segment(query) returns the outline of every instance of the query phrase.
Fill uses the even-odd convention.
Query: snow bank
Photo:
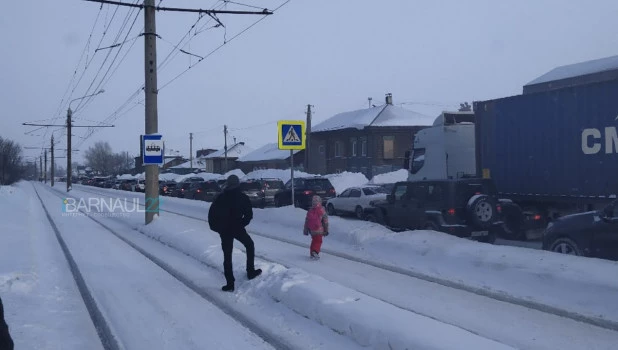
[[[277,264],[257,261],[264,272],[254,283],[242,283],[246,281],[243,264],[235,264],[235,275],[237,280],[236,297],[239,301],[245,301],[251,298],[262,298],[266,295],[291,309],[297,313],[352,339],[362,346],[383,349],[408,349],[412,348],[439,349],[465,348],[470,349],[506,349],[511,348],[502,344],[479,336],[457,327],[437,321],[431,318],[416,314],[314,275],[309,274],[299,269],[289,269]],[[161,218],[150,225],[141,227],[140,231],[201,261],[207,265],[222,272],[222,252],[219,244],[212,244],[203,252],[204,238],[193,239],[188,235],[177,234],[179,228],[175,221]],[[245,261],[245,254],[236,248],[233,253],[233,261]]]
[[[176,182],[180,182],[188,178],[196,177],[200,177],[206,181],[211,180],[217,180],[223,177],[222,176],[221,174],[208,173],[202,172],[204,173],[193,174],[193,173],[182,175],[178,175],[175,179]]]
[[[380,225],[368,222],[335,217],[330,217],[330,234],[327,239],[326,251],[331,244],[338,251],[349,252],[351,247],[362,254],[362,258],[404,268],[412,272],[490,293],[495,293],[513,299],[524,300],[592,318],[618,322],[618,304],[614,301],[618,291],[618,280],[614,278],[618,267],[618,262],[590,258],[576,257],[549,252],[515,247],[490,245],[460,238],[440,232],[419,230],[396,233]],[[258,211],[249,227],[252,232],[303,243],[301,231],[306,211],[289,206],[281,208],[269,208]],[[298,235],[290,234],[290,227],[294,228]]]
[[[369,183],[375,184],[394,183],[401,181],[407,181],[408,177],[408,170],[404,169],[401,169],[396,171],[382,174],[374,176]]]
[[[180,176],[178,174],[170,173],[161,173],[163,174],[159,174],[159,180],[162,181],[173,181]]]
[[[368,180],[363,173],[342,172],[337,174],[330,174],[325,176],[332,184],[338,195],[346,189],[352,187],[360,186],[368,183]]]
[[[231,175],[235,175],[239,177],[239,178],[243,178],[245,175],[245,174],[242,170],[238,169],[233,169],[222,175],[220,175],[220,178],[225,179]]]
[[[117,175],[117,179],[122,180],[128,179],[132,179],[136,178],[136,177],[130,174],[123,174],[118,176]]]

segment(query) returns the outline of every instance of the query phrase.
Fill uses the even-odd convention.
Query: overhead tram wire
[[[140,92],[144,89],[143,83],[123,104],[110,115],[100,123],[112,123],[121,117],[125,115],[131,110],[138,106],[137,104],[133,106],[128,110],[121,113],[120,111],[130,104],[133,99],[137,98]],[[167,55],[163,62],[160,63],[157,70],[160,71],[165,67],[162,65],[170,61],[170,57],[173,58],[178,54],[177,48],[190,34],[192,29],[197,25],[203,16],[200,16],[187,32]],[[78,147],[96,132],[98,129],[91,128],[87,131],[82,139],[78,145]],[[193,35],[195,36],[189,38],[189,41],[185,45],[193,39],[197,35]],[[219,0],[214,3],[214,7],[222,0]],[[209,19],[206,23],[207,24],[213,19]],[[223,7],[222,3],[219,8]],[[134,45],[135,41],[131,44]]]
[[[157,91],[160,91],[188,72],[192,68],[197,65],[210,56],[215,53],[224,46],[232,41],[268,17],[264,16],[259,19],[244,29],[240,32],[236,34],[227,41],[217,47],[204,56],[195,63],[191,65],[186,69],[176,76],[161,86]],[[292,0],[286,0],[285,2],[276,8],[272,11],[273,13],[291,1]]]
[[[108,75],[111,68],[117,59],[124,44],[121,44],[108,68],[103,77],[97,86],[92,90],[91,89],[98,76],[102,70],[105,65],[105,63],[111,54],[111,51],[108,51],[108,54],[105,59],[87,90],[86,89],[86,94],[90,94],[91,91],[96,91],[101,88],[102,83],[106,76]],[[123,24],[115,38],[114,43],[117,43],[124,30],[128,23],[135,9],[131,9],[127,15]],[[132,30],[140,14],[141,10],[138,10],[132,23],[128,31],[127,32],[123,41],[126,41]],[[92,100],[93,97],[88,98],[80,101],[74,111],[78,111],[82,105],[87,104]]]

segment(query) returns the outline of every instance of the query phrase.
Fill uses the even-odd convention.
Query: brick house
[[[290,151],[286,150],[280,150],[277,143],[271,143],[260,148],[237,159],[237,167],[245,173],[248,173],[255,170],[266,169],[290,169]],[[305,154],[304,150],[294,150],[294,169],[304,171]]]
[[[308,173],[328,174],[346,171],[363,173],[368,179],[379,174],[397,170],[403,168],[405,152],[412,148],[414,136],[419,130],[431,126],[435,118],[424,115],[392,104],[392,96],[387,93],[385,105],[338,114],[323,122],[311,127],[309,147],[309,160]]]

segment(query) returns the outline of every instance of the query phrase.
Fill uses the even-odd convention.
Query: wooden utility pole
[[[43,169],[42,156],[40,156],[39,159],[39,169],[38,180],[39,182],[42,177],[43,175]]]
[[[224,171],[221,173],[225,174],[227,171],[228,164],[227,153],[228,150],[227,145],[227,125],[224,125],[224,166]]]
[[[311,109],[312,105],[308,103],[307,107],[306,118],[306,127],[305,136],[306,140],[305,155],[305,172],[310,172],[309,168],[310,166],[310,137],[311,129],[312,113]]]
[[[54,162],[54,138],[52,133],[51,140],[51,177],[50,175],[51,184],[52,188],[54,185],[54,179],[55,175]]]
[[[190,133],[190,167],[192,172],[193,170],[193,149],[192,145],[193,141],[193,133]]]
[[[158,134],[157,85],[157,68],[156,41],[155,4],[154,0],[144,0],[144,26],[145,50],[145,134]],[[145,165],[145,202],[146,206],[145,215],[145,221],[147,225],[154,219],[155,215],[159,216],[159,190],[158,186],[159,170],[159,165]]]

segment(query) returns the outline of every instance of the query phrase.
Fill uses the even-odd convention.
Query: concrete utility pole
[[[223,173],[224,175],[227,171],[228,164],[227,153],[227,125],[224,125],[224,165],[224,169]]]
[[[193,133],[190,133],[190,167],[192,172],[193,170],[193,149],[192,145],[193,141]]]
[[[44,162],[45,166],[44,171],[44,182],[46,185],[47,181],[47,149],[45,149],[44,158]]]
[[[66,189],[68,193],[71,190],[72,184],[72,144],[72,112],[70,107],[67,112],[67,118],[66,122],[67,132],[67,164]]]
[[[40,156],[39,159],[39,169],[38,180],[40,181],[41,177],[42,179],[43,173],[43,169],[42,156]]]
[[[309,171],[310,157],[310,135],[311,131],[312,113],[311,109],[312,105],[308,103],[307,107],[306,118],[306,128],[305,135],[306,139],[305,156],[305,172],[311,172]]]
[[[54,138],[52,133],[51,140],[51,177],[50,175],[51,184],[52,188],[54,185],[54,179],[55,175],[54,162]]]
[[[145,55],[145,134],[158,134],[157,87],[157,71],[156,38],[155,5],[154,0],[144,0],[144,19]],[[159,165],[145,165],[145,202],[146,206],[145,215],[145,220],[146,224],[151,223],[155,216],[159,214],[159,190],[158,186],[159,174]]]

